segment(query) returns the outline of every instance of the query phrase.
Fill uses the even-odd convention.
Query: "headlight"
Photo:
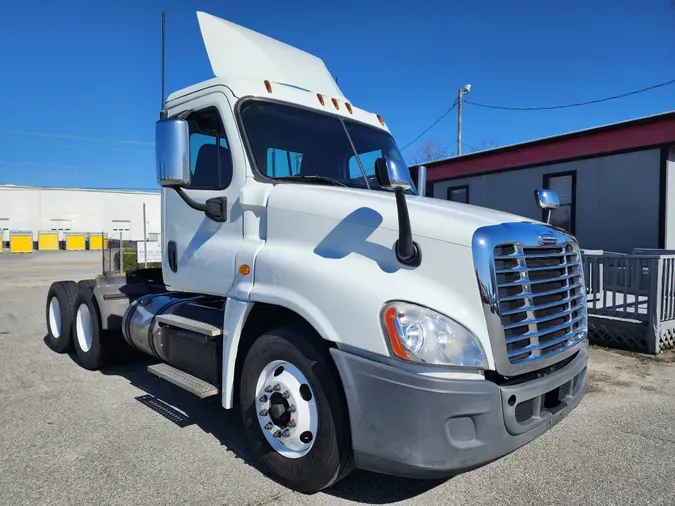
[[[460,324],[440,314],[426,308],[408,303],[396,302],[386,306],[382,313],[383,325],[392,347],[393,352],[400,358],[411,361],[429,364],[459,366],[487,369],[487,361],[482,347],[478,339]]]

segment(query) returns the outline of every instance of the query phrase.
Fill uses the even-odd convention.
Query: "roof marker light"
[[[317,92],[317,97],[321,105],[325,105],[324,99],[322,95],[318,93]]]
[[[264,83],[266,88],[269,93],[272,93],[272,88],[271,83],[267,80],[265,80]]]
[[[332,97],[332,102],[335,108],[339,110],[339,103],[337,99],[333,98]]]
[[[385,123],[381,115],[377,114],[377,118],[383,127],[384,125],[385,127]]]
[[[345,105],[347,109],[350,114],[353,114],[353,110],[351,104],[349,103],[345,103]]]

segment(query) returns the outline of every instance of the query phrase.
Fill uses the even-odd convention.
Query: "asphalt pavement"
[[[610,504],[675,505],[675,354],[669,352],[657,358],[591,348],[589,390],[576,411],[546,434],[508,456],[476,470],[440,482],[406,480],[358,471],[329,490],[308,497],[288,490],[266,477],[259,469],[245,439],[238,410],[224,411],[216,399],[202,400],[146,373],[147,362],[129,362],[94,373],[81,368],[71,356],[54,353],[45,345],[45,297],[51,280],[91,278],[100,271],[100,253],[0,254],[0,505],[164,505],[169,504],[212,505],[225,504],[248,505],[418,504],[581,505]]]

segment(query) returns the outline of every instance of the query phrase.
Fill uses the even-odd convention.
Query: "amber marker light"
[[[399,339],[396,325],[396,321],[399,316],[396,307],[389,307],[385,312],[384,316],[386,331],[392,347],[393,352],[399,357],[407,360],[409,357]]]
[[[264,83],[266,88],[269,93],[272,93],[272,88],[271,83],[267,80],[265,80]]]
[[[379,115],[376,115],[378,119],[382,126],[385,126],[385,123],[381,115],[377,114]]]
[[[321,105],[325,105],[325,103],[324,99],[322,95],[317,93],[317,97]]]
[[[239,272],[241,275],[246,276],[250,274],[250,266],[246,264],[242,264],[239,268]]]
[[[339,103],[337,99],[333,98],[332,97],[332,102],[335,108],[339,110]]]
[[[347,103],[345,104],[346,108],[350,114],[353,114],[353,110],[351,104],[349,103]]]

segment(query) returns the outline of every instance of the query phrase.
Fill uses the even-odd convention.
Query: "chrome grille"
[[[494,248],[494,272],[496,279],[497,301],[506,344],[506,352],[509,362],[514,365],[541,359],[555,354],[578,342],[586,335],[586,308],[581,257],[577,245],[568,242],[554,246],[524,246],[520,243],[500,244]]]

